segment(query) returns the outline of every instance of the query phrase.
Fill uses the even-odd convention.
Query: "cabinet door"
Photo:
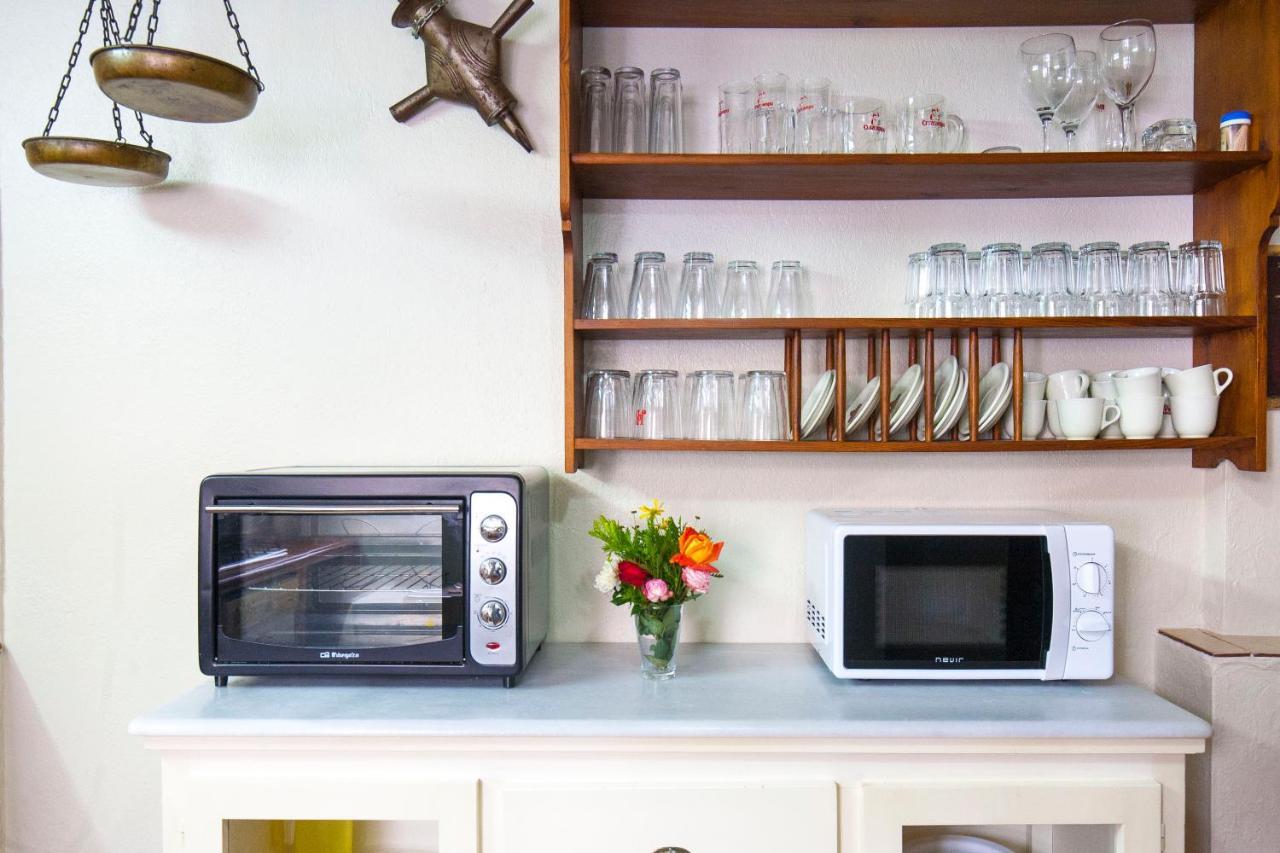
[[[493,800],[498,815],[486,825],[496,828],[496,846],[485,845],[486,853],[649,853],[673,846],[694,853],[773,853],[783,850],[811,853],[837,853],[837,793],[835,783],[690,783],[682,780],[669,785],[620,783],[588,785],[502,785]]]

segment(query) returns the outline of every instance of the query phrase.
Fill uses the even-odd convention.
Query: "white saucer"
[[[916,364],[910,366],[895,382],[890,395],[891,405],[889,431],[890,436],[904,429],[917,412],[923,400],[924,377],[922,365]]]
[[[981,379],[979,386],[979,417],[978,430],[979,434],[989,431],[999,420],[1008,406],[1012,396],[1012,379],[1010,367],[1002,362],[992,366]],[[969,423],[967,410],[961,420],[960,433],[962,439],[967,439],[969,434]]]
[[[877,408],[880,383],[879,377],[873,377],[847,408],[845,420],[846,437],[865,425]]]
[[[952,403],[956,392],[965,374],[959,368],[958,359],[954,356],[949,356],[936,368],[934,383],[935,390],[933,411],[934,419],[934,433],[935,437],[944,430],[940,425],[945,414]]]
[[[801,437],[807,438],[818,430],[830,414],[834,403],[836,374],[835,370],[828,370],[822,374],[806,399],[802,408],[801,423]]]
[[[967,405],[968,377],[966,371],[958,371],[959,380],[954,393],[944,409],[935,419],[934,440],[942,439],[955,427]]]

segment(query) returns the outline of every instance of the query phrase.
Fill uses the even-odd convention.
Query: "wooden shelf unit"
[[[1194,467],[1213,467],[1228,459],[1240,470],[1262,471],[1266,464],[1266,246],[1280,220],[1280,161],[1271,156],[1280,136],[1280,0],[1083,0],[1070,4],[1021,0],[694,0],[682,3],[561,0],[561,213],[564,250],[565,420],[566,472],[578,469],[588,452],[631,450],[797,452],[974,452],[1190,449]],[[908,155],[625,155],[576,153],[578,84],[583,27],[876,27],[1100,25],[1134,16],[1195,25],[1194,115],[1205,150],[1186,153],[1099,153]],[[577,319],[583,261],[582,198],[854,200],[869,199],[973,199],[1152,196],[1193,195],[1194,239],[1219,239],[1224,243],[1230,316],[1207,318],[1094,318],[950,321],[877,318],[808,318],[791,320],[589,321]],[[906,342],[910,361],[934,362],[935,348],[969,347],[971,378],[976,377],[980,339],[997,361],[1011,338],[1014,375],[1021,374],[1022,340],[1033,337],[1191,337],[1194,362],[1231,367],[1236,379],[1224,398],[1217,434],[1209,439],[1097,440],[1088,442],[1034,441],[989,435],[966,441],[845,440],[830,423],[827,441],[749,442],[598,440],[578,436],[586,341],[604,339],[772,339],[784,341],[782,360],[789,377],[793,425],[798,423],[801,339],[826,338],[829,367],[838,371],[836,412],[844,412],[844,343],[863,337],[867,341],[868,365],[889,364],[894,345]],[[1253,152],[1217,152],[1219,115],[1241,107],[1253,112]],[[926,370],[925,405],[932,406],[932,370]],[[882,382],[881,414],[888,413],[888,382]],[[970,414],[976,414],[976,382],[971,382]],[[1020,408],[1021,386],[1015,382],[1015,410]]]

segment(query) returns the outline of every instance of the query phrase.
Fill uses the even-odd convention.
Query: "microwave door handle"
[[[458,504],[416,505],[390,505],[380,504],[358,505],[244,505],[227,504],[206,506],[204,511],[217,514],[315,515],[450,515],[462,513],[462,506]]]

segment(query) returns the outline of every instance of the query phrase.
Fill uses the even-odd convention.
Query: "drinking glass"
[[[1088,313],[1094,316],[1124,316],[1126,307],[1123,291],[1124,275],[1119,245],[1114,242],[1105,241],[1087,244],[1080,247],[1080,276],[1082,280],[1082,294],[1088,303]]]
[[[942,95],[930,93],[917,93],[905,98],[900,104],[897,117],[901,152],[910,154],[933,153],[953,153],[963,150],[967,137],[965,125],[959,117],[945,111],[945,99]]]
[[[738,435],[740,439],[768,441],[787,440],[790,436],[786,374],[778,371],[757,371],[748,371],[741,379],[741,402],[738,421]]]
[[[755,92],[753,84],[749,81],[736,81],[720,85],[718,111],[720,153],[733,154],[743,154],[750,153],[752,148],[751,133],[753,108]]]
[[[1225,277],[1222,244],[1214,239],[1181,244],[1179,253],[1180,275],[1190,297],[1190,313],[1196,316],[1213,316],[1225,313]]]
[[[1157,47],[1155,30],[1150,20],[1132,19],[1120,22],[1104,29],[1100,35],[1100,66],[1103,89],[1119,109],[1123,151],[1136,150],[1135,103],[1149,82],[1155,67]]]
[[[666,260],[663,252],[638,252],[635,257],[632,281],[628,305],[628,314],[631,319],[659,319],[671,317],[671,301],[666,269]]]
[[[760,270],[756,261],[736,260],[728,263],[722,314],[728,318],[742,318],[759,317],[763,315],[760,291]]]
[[[1136,300],[1137,313],[1143,316],[1166,316],[1176,314],[1176,301],[1172,288],[1169,243],[1161,241],[1138,243],[1130,247],[1128,265],[1128,288]]]
[[[632,433],[632,412],[631,377],[629,372],[620,370],[593,370],[588,372],[585,381],[585,411],[584,436],[592,438],[630,438]]]
[[[1101,90],[1101,80],[1096,52],[1087,50],[1077,50],[1075,66],[1071,76],[1071,86],[1070,91],[1054,113],[1054,119],[1062,129],[1066,139],[1066,150],[1070,152],[1078,150],[1076,135],[1078,128],[1094,110]]]
[[[611,84],[612,76],[607,68],[597,66],[583,69],[581,73],[581,104],[582,112],[581,121],[582,147],[589,152],[609,152],[613,147],[613,131],[611,107]]]
[[[1029,290],[1037,295],[1037,316],[1057,317],[1073,315],[1074,302],[1072,295],[1074,272],[1074,262],[1071,247],[1063,242],[1048,242],[1033,246],[1031,253],[1030,276],[1032,284]]]
[[[768,316],[777,318],[806,316],[809,303],[803,268],[799,261],[789,260],[779,260],[772,264],[770,289],[766,304]]]
[[[684,255],[679,292],[677,298],[677,316],[684,319],[696,319],[720,317],[720,306],[715,284],[714,254],[706,252],[689,252]]]
[[[642,370],[636,375],[633,403],[634,417],[633,436],[640,439],[676,439],[682,436],[682,425],[679,375],[675,370]]]
[[[927,279],[932,295],[931,317],[954,318],[970,316],[972,312],[966,277],[966,255],[964,243],[943,243],[931,246],[928,252]]]
[[[1159,120],[1148,127],[1142,132],[1140,148],[1144,151],[1196,151],[1197,126],[1194,120],[1189,118],[1168,118]]]
[[[985,309],[982,303],[981,256],[980,251],[971,251],[966,253],[966,276],[967,288],[970,295],[972,309],[975,316],[982,316]]]
[[[929,252],[918,252],[909,254],[907,284],[905,302],[910,315],[918,318],[931,316],[934,309],[933,297],[929,275]]]
[[[888,135],[884,120],[886,114],[884,101],[873,98],[845,95],[839,98],[834,120],[832,149],[838,153],[886,153],[888,145]]]
[[[1071,313],[1075,316],[1088,316],[1092,314],[1091,307],[1082,270],[1081,252],[1075,249],[1072,253],[1072,273],[1069,285],[1069,292],[1071,296]]]
[[[1022,88],[1024,95],[1031,104],[1042,124],[1043,151],[1049,152],[1049,126],[1056,112],[1070,94],[1076,63],[1076,47],[1072,37],[1062,33],[1051,33],[1030,38],[1020,44],[1019,55],[1022,71]]]
[[[788,90],[789,80],[784,73],[761,74],[754,78],[756,94],[753,110],[753,152],[758,153],[786,153],[793,149],[794,116],[790,106]]]
[[[587,263],[581,316],[585,319],[620,319],[626,316],[624,298],[617,277],[617,255],[613,253],[598,253],[591,256]]]
[[[644,153],[647,149],[648,136],[647,107],[644,72],[637,67],[621,67],[614,72],[613,134],[613,151],[621,153]]]
[[[1025,314],[1022,295],[1023,287],[1023,272],[1021,246],[1015,243],[995,243],[983,247],[980,262],[985,315],[995,317],[1019,317]]]
[[[663,68],[652,71],[650,79],[649,133],[649,153],[683,153],[682,100],[682,85],[679,71],[673,68]]]
[[[830,81],[826,78],[805,78],[799,81],[795,121],[794,153],[824,153],[828,150],[830,142]]]
[[[731,371],[717,370],[698,370],[688,376],[687,414],[685,430],[685,438],[701,440],[714,440],[733,439],[736,434],[736,410],[734,392],[734,377]]]

